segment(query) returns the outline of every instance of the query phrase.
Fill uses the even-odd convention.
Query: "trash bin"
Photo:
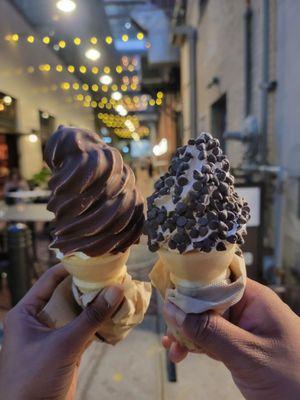
[[[29,228],[25,224],[17,223],[9,226],[7,230],[7,242],[8,260],[9,262],[7,275],[9,288],[11,293],[13,307],[23,297],[30,287],[30,268],[32,248],[31,233]]]

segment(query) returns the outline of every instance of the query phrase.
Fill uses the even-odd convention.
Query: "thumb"
[[[68,337],[73,347],[80,346],[78,347],[84,346],[90,341],[101,325],[102,322],[112,316],[124,299],[124,292],[122,288],[118,286],[112,286],[105,289],[82,311],[80,315],[63,328]]]
[[[193,342],[199,348],[214,358],[221,360],[228,366],[236,366],[236,362],[243,363],[243,357],[249,353],[249,349],[255,346],[256,336],[234,325],[215,312],[211,311],[201,314],[186,314],[180,309],[171,303],[165,303],[164,312],[167,322],[175,327],[179,334]]]

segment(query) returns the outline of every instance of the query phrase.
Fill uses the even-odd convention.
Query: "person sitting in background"
[[[12,168],[10,172],[7,180],[3,188],[5,200],[7,204],[14,204],[15,202],[14,198],[9,198],[7,195],[12,192],[15,192],[21,190],[29,190],[29,187],[27,183],[21,176],[19,172],[16,168]]]

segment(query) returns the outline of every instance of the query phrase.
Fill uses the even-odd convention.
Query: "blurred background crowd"
[[[9,0],[0,0],[0,290],[0,320],[11,306],[16,303],[40,274],[56,261],[48,251],[51,214],[47,209],[49,171],[43,162],[43,149],[47,140],[59,124],[70,125],[94,130],[109,145],[117,147],[135,172],[137,183],[145,197],[151,193],[155,179],[165,172],[175,150],[202,131],[210,132],[219,139],[231,162],[238,192],[250,202],[252,217],[248,225],[248,238],[243,248],[249,276],[269,285],[298,312],[300,312],[299,286],[300,278],[300,114],[298,109],[300,93],[298,41],[300,37],[300,2],[296,0]],[[131,349],[116,370],[117,352],[100,346],[86,357],[78,398],[98,399],[97,385],[105,385],[104,398],[120,398],[120,392],[135,399],[194,399],[193,379],[202,379],[202,399],[241,399],[226,371],[212,361],[188,359],[178,372],[166,359],[157,339],[163,328],[160,316],[159,299],[154,296],[145,324],[128,338]],[[155,255],[148,253],[144,237],[131,253],[130,267],[134,276],[145,280],[155,260]],[[222,389],[215,388],[214,380],[217,375]],[[122,343],[117,354],[126,353]]]

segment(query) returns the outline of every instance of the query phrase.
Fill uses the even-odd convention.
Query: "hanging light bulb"
[[[113,99],[117,101],[121,100],[122,96],[122,94],[118,91],[114,92],[113,92],[111,96],[112,98]]]
[[[110,85],[112,82],[112,77],[109,75],[102,75],[99,79],[102,84],[105,85]]]
[[[66,13],[70,13],[74,11],[75,10],[77,6],[75,2],[71,0],[60,0],[56,3],[56,7],[61,11]]]
[[[89,60],[95,61],[99,59],[101,55],[101,54],[97,49],[91,48],[89,49],[85,52],[85,54],[86,58],[91,59]]]

